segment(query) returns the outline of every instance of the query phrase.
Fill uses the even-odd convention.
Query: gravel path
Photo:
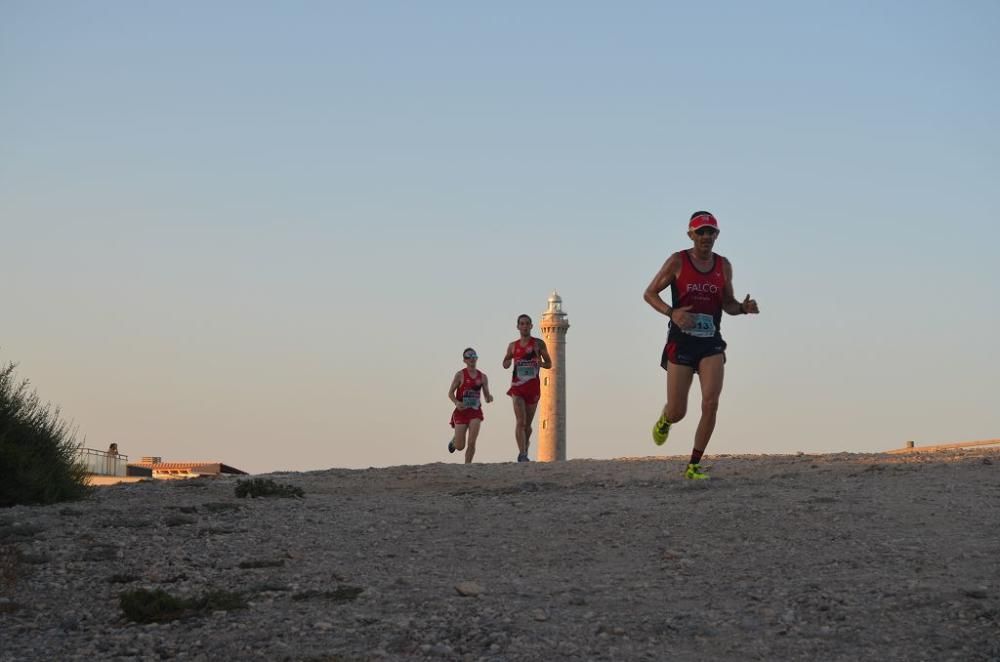
[[[957,660],[1000,660],[1000,448],[913,455],[721,456],[707,460],[712,481],[682,481],[683,458],[650,458],[539,464],[434,465],[274,474],[267,477],[303,488],[305,499],[237,499],[231,478],[155,482],[100,488],[87,500],[69,505],[0,509],[0,660],[238,659],[293,660],[439,659],[444,660]],[[141,625],[125,619],[120,594],[140,588],[159,589],[186,599],[214,590],[239,592],[246,607],[191,610],[176,620]]]

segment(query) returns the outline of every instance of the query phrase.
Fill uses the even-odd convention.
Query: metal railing
[[[126,476],[128,456],[120,454],[80,447],[78,451],[78,460],[86,469],[87,473],[94,475],[107,476]]]

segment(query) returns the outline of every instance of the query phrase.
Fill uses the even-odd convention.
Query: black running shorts
[[[708,338],[695,338],[678,334],[674,337],[669,337],[661,357],[661,366],[664,370],[668,370],[668,363],[691,367],[697,372],[700,361],[706,357],[722,353],[724,362],[727,343],[719,336]]]

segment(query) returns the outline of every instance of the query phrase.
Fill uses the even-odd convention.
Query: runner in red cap
[[[702,397],[701,416],[695,435],[693,451],[684,476],[690,479],[705,479],[709,476],[701,469],[700,462],[714,429],[724,373],[726,343],[722,338],[720,330],[723,311],[731,315],[759,314],[758,304],[749,295],[741,302],[734,297],[732,281],[732,267],[728,259],[712,251],[719,232],[718,222],[710,212],[698,211],[690,217],[688,233],[694,247],[670,255],[645,291],[644,299],[656,310],[670,319],[667,341],[660,363],[667,372],[667,402],[652,432],[654,442],[660,446],[666,441],[671,425],[683,419],[686,413],[688,395],[696,372],[699,376]],[[670,305],[663,301],[660,294],[669,287],[671,291],[672,301]]]
[[[518,462],[529,462],[528,449],[530,444],[531,426],[540,397],[539,369],[549,369],[552,364],[544,340],[530,336],[533,325],[530,315],[522,314],[517,317],[517,326],[520,335],[519,339],[509,343],[503,362],[504,369],[509,369],[513,363],[512,384],[507,394],[511,396],[516,420],[515,427],[515,437],[518,449]]]
[[[463,357],[466,367],[455,374],[449,388],[448,397],[456,405],[450,422],[454,430],[454,437],[448,444],[448,450],[452,453],[458,450],[465,450],[465,463],[471,463],[475,453],[475,446],[481,424],[484,419],[481,406],[481,395],[485,397],[487,404],[493,401],[486,374],[477,369],[478,356],[475,350],[470,347],[463,350]]]

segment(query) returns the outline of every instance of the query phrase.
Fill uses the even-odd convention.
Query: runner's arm
[[[503,360],[502,366],[505,370],[510,368],[513,356],[513,342],[508,345],[506,354]]]
[[[544,341],[538,338],[539,355],[540,359],[540,368],[549,369],[552,367],[552,361],[547,349],[547,347]]]
[[[747,295],[744,301],[737,300],[734,295],[734,289],[732,283],[733,276],[731,264],[727,258],[723,264],[723,269],[725,280],[725,285],[723,295],[723,310],[730,315],[755,314],[759,313],[757,302]]]
[[[493,401],[493,397],[490,392],[489,387],[488,379],[486,374],[479,371],[482,376],[483,392],[486,402],[489,403]]]
[[[461,408],[461,401],[456,398],[455,395],[457,389],[461,383],[461,370],[455,374],[448,391],[448,398],[456,407]]]
[[[653,308],[669,318],[673,311],[672,307],[665,302],[660,295],[665,290],[675,281],[679,273],[681,263],[679,253],[673,253],[665,262],[644,292],[643,298]]]

